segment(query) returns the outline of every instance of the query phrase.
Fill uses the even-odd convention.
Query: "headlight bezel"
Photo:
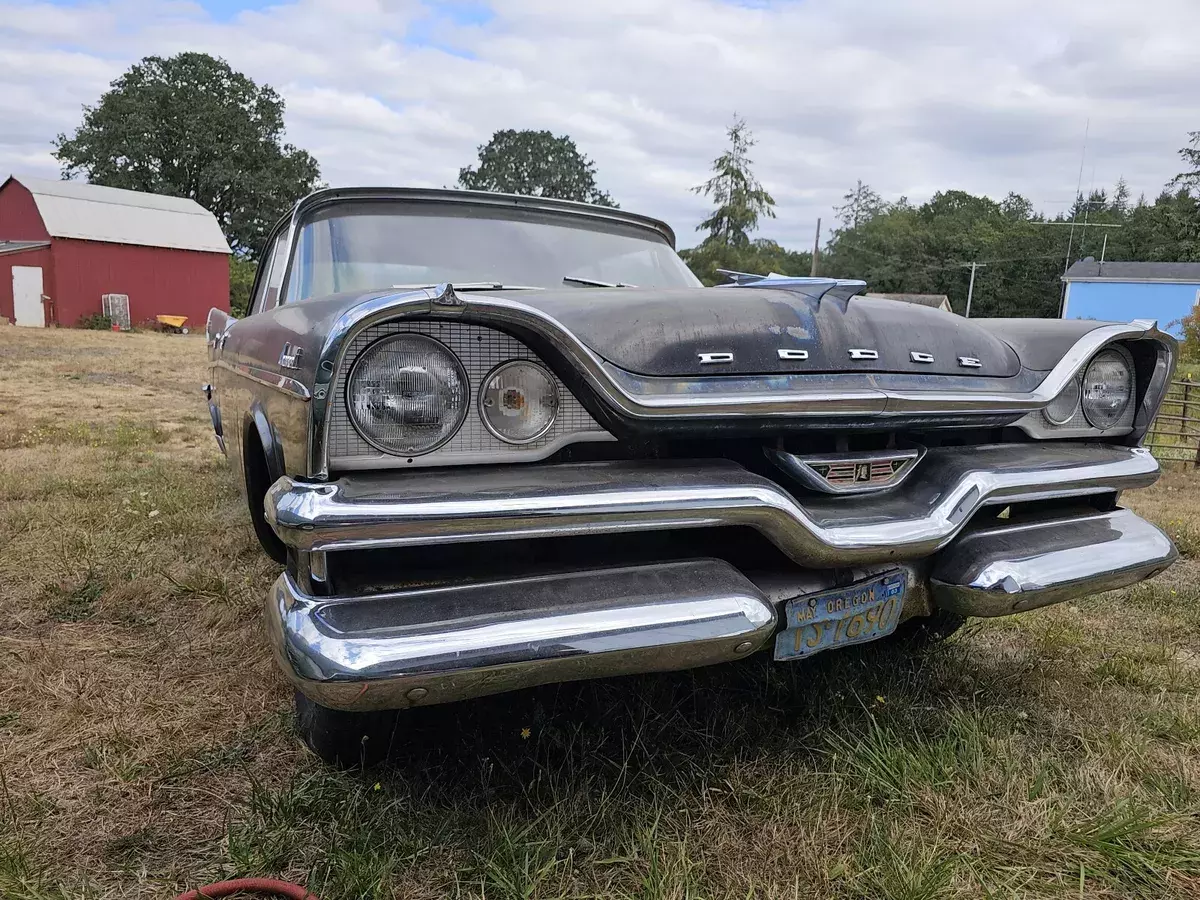
[[[519,447],[531,444],[542,438],[554,428],[562,407],[562,397],[558,382],[549,369],[538,361],[517,358],[503,361],[487,372],[475,393],[476,412],[485,429],[495,438],[506,444]],[[484,400],[489,385],[493,379],[505,370],[515,366],[523,366],[536,370],[546,381],[554,396],[554,410],[547,422],[537,433],[527,438],[515,439],[505,435],[496,428],[485,413]]]
[[[1102,433],[1118,428],[1121,421],[1132,407],[1136,418],[1137,388],[1137,371],[1132,355],[1127,348],[1115,343],[1106,346],[1097,351],[1080,371],[1079,377],[1080,391],[1079,408],[1088,424],[1093,428]],[[1094,420],[1087,403],[1086,387],[1088,376],[1094,365],[1106,356],[1116,356],[1125,367],[1128,392],[1126,400],[1113,420],[1108,424],[1101,424]]]
[[[346,376],[343,400],[349,422],[356,432],[368,445],[390,456],[411,458],[428,455],[445,446],[460,432],[471,410],[472,391],[469,377],[461,359],[443,342],[429,335],[414,331],[386,334],[371,342],[357,354]],[[444,354],[459,378],[462,397],[454,425],[434,443],[416,450],[396,446],[375,438],[359,420],[355,412],[354,393],[355,380],[364,364],[385,345],[414,339],[419,343],[425,343]]]
[[[1013,426],[1035,440],[1083,440],[1099,438],[1125,442],[1131,437],[1140,441],[1146,429],[1140,422],[1148,422],[1147,403],[1157,408],[1157,402],[1153,396],[1161,392],[1162,382],[1173,367],[1174,348],[1164,340],[1119,337],[1093,346],[1087,355],[1076,361],[1071,380],[1079,384],[1080,396],[1073,415],[1060,425],[1054,422],[1051,407],[1065,392],[1075,390],[1065,381],[1060,383],[1059,393],[1015,422]],[[1106,428],[1094,425],[1083,412],[1083,380],[1088,368],[1096,358],[1110,349],[1120,354],[1132,375],[1131,399],[1114,425]]]

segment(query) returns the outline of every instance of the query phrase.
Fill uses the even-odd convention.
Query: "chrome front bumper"
[[[834,574],[823,569],[905,564],[915,576],[913,607],[928,603],[965,615],[1003,615],[1134,583],[1168,567],[1177,553],[1163,532],[1125,509],[1027,522],[998,519],[982,529],[967,523],[982,506],[1103,494],[1151,484],[1159,467],[1147,451],[1119,447],[1025,444],[930,451],[920,470],[895,492],[867,497],[797,499],[772,482],[725,460],[688,464],[605,463],[355,478],[314,485],[281,478],[267,495],[266,514],[278,535],[305,558],[329,551],[734,525],[753,526],[797,564],[816,590],[833,585]],[[347,709],[396,708],[468,698],[544,683],[628,673],[689,668],[738,658],[764,647],[778,627],[780,595],[719,559],[693,560],[356,596],[313,596],[287,573],[279,578],[267,601],[268,628],[282,668],[301,691],[323,705]]]
[[[763,534],[795,562],[806,566],[825,567],[928,556],[948,544],[982,506],[1110,493],[1151,485],[1159,475],[1158,461],[1145,449],[1083,444],[1011,444],[929,451],[920,469],[895,491],[861,498],[817,497],[800,502],[779,485],[726,460],[677,463],[666,461],[511,467],[440,473],[352,477],[326,483],[305,483],[282,477],[269,491],[265,503],[266,518],[284,543],[300,551],[328,551],[722,526],[751,526]]]

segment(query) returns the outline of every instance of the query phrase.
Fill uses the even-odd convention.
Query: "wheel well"
[[[248,507],[256,535],[264,551],[275,561],[284,564],[287,560],[286,547],[266,521],[263,506],[267,491],[279,475],[274,470],[255,421],[248,418],[243,430],[243,463]]]

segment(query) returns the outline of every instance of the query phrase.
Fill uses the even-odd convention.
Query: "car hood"
[[[659,290],[587,288],[515,292],[506,296],[555,318],[599,357],[629,372],[650,376],[868,372],[997,377],[1015,377],[1022,365],[1010,346],[970,320],[941,310],[883,298],[814,296],[793,290],[750,287],[724,287]],[[701,363],[703,353],[733,355],[729,362]],[[779,350],[808,352],[806,359],[782,359]],[[914,361],[913,353],[931,358],[931,363]],[[962,359],[978,360],[979,366],[963,365]]]

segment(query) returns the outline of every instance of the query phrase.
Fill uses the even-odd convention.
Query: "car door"
[[[240,458],[240,433],[242,420],[246,407],[244,392],[232,382],[229,368],[238,361],[232,358],[237,344],[236,329],[239,319],[214,307],[209,313],[206,330],[210,372],[210,380],[206,390],[213,427],[222,451],[228,454],[228,448],[237,451]],[[270,252],[261,264],[266,267],[256,280],[246,319],[276,308],[279,301],[279,292],[285,270],[288,233],[285,229],[272,243]]]

